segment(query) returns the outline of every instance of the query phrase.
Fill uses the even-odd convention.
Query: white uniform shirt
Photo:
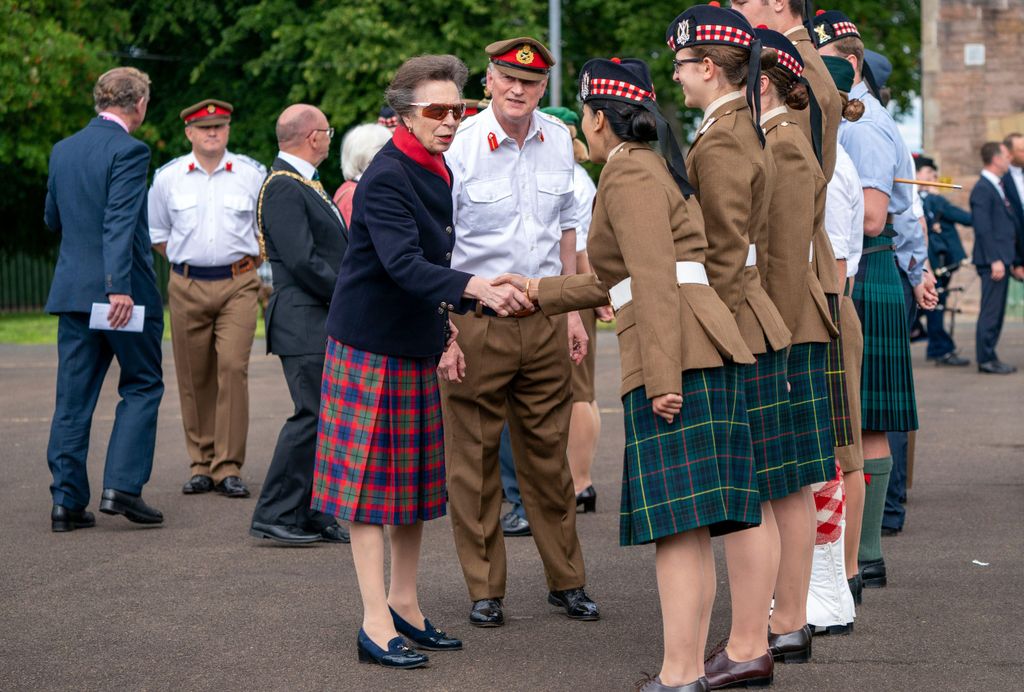
[[[486,277],[494,277],[506,272],[514,272],[530,277],[551,276],[561,274],[560,242],[563,231],[573,231],[577,226],[573,181],[574,160],[570,132],[559,120],[535,111],[522,149],[499,125],[489,108],[463,122],[445,158],[453,173],[453,212],[456,229],[456,241],[451,264],[452,268]]]
[[[1011,165],[1009,169],[1010,174],[1015,186],[1020,200],[1024,200],[1024,170],[1023,168]]]
[[[577,216],[576,235],[576,252],[586,251],[590,223],[592,218],[593,205],[596,194],[596,187],[586,170],[578,162],[574,166],[574,195]]]
[[[827,187],[827,193],[825,215],[825,228],[831,242],[836,259],[847,261],[847,278],[856,275],[863,249],[863,233],[864,211],[862,183],[854,163],[842,145],[837,143],[837,151],[836,164],[833,176]]]
[[[192,153],[175,159],[159,169],[155,174],[148,198],[148,212],[152,244],[167,243],[166,252],[170,263],[204,267],[226,266],[248,256],[258,256],[259,250],[256,232],[256,215],[258,195],[266,175],[266,169],[253,159],[226,151],[221,161],[212,174],[207,174]]]

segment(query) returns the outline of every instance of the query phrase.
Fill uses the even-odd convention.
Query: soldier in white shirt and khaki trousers
[[[232,106],[210,98],[183,110],[181,116],[193,151],[166,164],[155,175],[148,202],[152,243],[172,263],[168,290],[173,350],[191,477],[182,489],[187,495],[215,490],[230,497],[247,497],[250,493],[239,477],[245,456],[248,427],[248,364],[256,326],[259,250],[255,227],[256,201],[266,171],[257,161],[226,151]]]
[[[509,422],[517,475],[528,520],[545,569],[550,603],[563,608],[571,619],[597,620],[598,606],[586,596],[584,562],[576,530],[575,494],[566,455],[572,401],[569,347],[577,363],[586,351],[587,338],[578,314],[550,317],[537,313],[518,319],[498,318],[485,310],[451,318],[458,329],[457,347],[448,350],[439,367],[444,414],[449,505],[456,546],[473,605],[470,624],[490,628],[504,623],[502,604],[506,583],[506,554],[499,524],[502,496],[498,457],[499,439],[505,419]],[[573,184],[573,154],[570,133],[562,122],[536,111],[553,60],[548,50],[533,38],[516,38],[490,44],[487,83],[493,98],[488,109],[464,122],[445,158],[452,170],[456,242],[451,267],[492,278],[507,272],[532,277],[575,274],[576,217]]]

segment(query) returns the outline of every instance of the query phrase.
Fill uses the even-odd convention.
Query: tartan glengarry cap
[[[855,24],[843,13],[837,10],[818,10],[813,20],[814,37],[819,48],[842,38],[853,37],[860,38],[859,32]]]
[[[734,10],[721,8],[717,1],[704,5],[696,5],[683,12],[669,25],[666,34],[666,43],[674,52],[684,48],[699,45],[724,45],[749,49],[754,39],[754,30],[744,16]]]
[[[774,49],[778,56],[778,64],[789,72],[796,79],[800,79],[804,70],[804,62],[794,43],[781,33],[769,29],[763,25],[755,28],[755,35],[761,42],[763,47]]]
[[[213,125],[230,123],[233,105],[224,101],[213,99],[206,99],[181,111],[179,116],[186,125]]]
[[[606,98],[640,105],[645,101],[657,101],[648,66],[644,61],[630,58],[622,59],[617,58],[607,59],[598,58],[589,60],[581,70],[579,85],[579,98],[583,102],[596,98]]]
[[[548,49],[538,40],[528,37],[518,37],[499,41],[489,44],[485,49],[494,67],[503,73],[516,78],[531,81],[540,81],[546,79],[550,69],[555,63],[554,58]]]

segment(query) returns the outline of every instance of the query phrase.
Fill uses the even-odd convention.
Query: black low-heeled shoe
[[[887,584],[886,564],[882,558],[877,560],[867,561],[859,563],[859,567],[860,577],[863,583],[864,588],[884,588]]]
[[[76,529],[85,528],[90,528],[95,526],[95,517],[91,512],[84,510],[77,511],[69,509],[60,505],[53,505],[51,513],[51,527],[53,532],[69,532]]]
[[[848,583],[855,605],[861,605],[863,600],[863,582],[859,573],[853,577],[848,579]]]
[[[383,649],[376,644],[366,635],[365,631],[361,629],[357,638],[357,652],[359,662],[376,664],[386,667],[406,669],[422,667],[428,664],[429,658],[407,646],[403,638],[399,636],[389,640],[387,650]]]
[[[577,513],[581,513],[596,512],[596,491],[592,484],[576,495],[576,499]]]
[[[550,604],[564,609],[566,614],[570,619],[588,621],[598,620],[600,618],[598,605],[588,596],[583,588],[576,588],[549,592],[548,600]]]
[[[444,632],[436,629],[428,619],[424,618],[424,630],[417,629],[403,618],[393,609],[389,607],[396,630],[411,641],[416,648],[434,651],[456,651],[464,648],[461,640],[449,636]]]

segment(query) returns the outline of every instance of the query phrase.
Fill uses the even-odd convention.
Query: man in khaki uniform
[[[448,350],[440,366],[445,421],[449,501],[456,546],[473,605],[470,623],[482,627],[500,626],[504,621],[502,606],[506,583],[506,558],[500,524],[501,495],[498,452],[503,422],[508,419],[523,503],[546,572],[550,603],[563,608],[571,619],[597,620],[598,606],[586,595],[583,557],[576,531],[575,495],[566,457],[571,404],[569,348],[576,363],[585,355],[587,338],[578,314],[550,317],[537,313],[518,319],[498,318],[486,308],[452,319],[459,329],[458,346]],[[536,111],[554,58],[541,43],[531,38],[515,38],[488,45],[487,87],[493,98],[488,109],[464,122],[446,158],[453,171],[453,194],[456,241],[451,267],[485,276],[515,273],[532,278],[575,273],[575,213],[571,134],[562,122]]]
[[[168,258],[172,270],[168,288],[173,350],[191,477],[182,490],[186,495],[216,491],[229,497],[246,498],[250,494],[240,477],[245,455],[248,427],[248,365],[256,324],[256,301],[260,283],[255,271],[259,255],[255,224],[257,198],[266,171],[257,161],[227,151],[232,105],[209,98],[180,112],[193,151],[168,163],[156,172],[148,200],[150,229],[153,246]]]

